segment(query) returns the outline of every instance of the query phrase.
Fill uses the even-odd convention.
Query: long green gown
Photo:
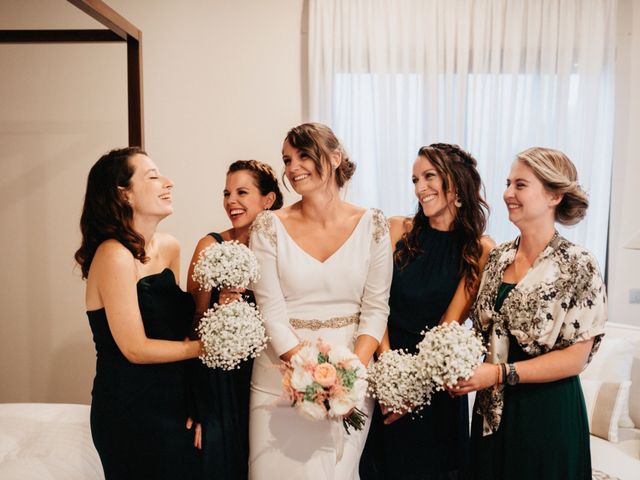
[[[480,480],[591,480],[591,464],[588,419],[582,390],[578,375],[557,381],[537,384],[521,384],[505,387],[504,406],[500,427],[493,435],[482,436],[482,417],[474,411],[472,422],[471,441],[471,465],[470,478]],[[525,353],[514,338],[510,336],[509,363],[525,360],[531,357]],[[502,283],[499,289],[496,301],[497,312],[515,284]]]

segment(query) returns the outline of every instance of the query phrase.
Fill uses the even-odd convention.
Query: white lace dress
[[[262,212],[254,221],[249,244],[260,262],[261,278],[252,288],[263,315],[270,340],[267,350],[254,362],[251,390],[250,411],[250,453],[249,478],[254,479],[358,479],[358,465],[369,427],[374,403],[368,398],[363,409],[369,417],[364,430],[346,435],[341,423],[327,420],[315,422],[301,417],[282,396],[279,355],[293,348],[302,340],[313,342],[320,338],[333,345],[346,345],[353,349],[356,336],[366,334],[380,340],[385,330],[389,310],[388,301],[392,272],[392,254],[387,222],[381,211],[372,209],[365,212],[349,238],[331,257],[322,262],[309,255],[294,242],[277,216],[271,211]]]

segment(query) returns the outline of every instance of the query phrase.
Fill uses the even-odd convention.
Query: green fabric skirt
[[[588,421],[584,399],[578,376],[550,383],[517,385],[506,389],[503,415],[498,432],[482,437],[482,417],[474,412],[472,426],[471,451],[471,477],[477,479],[498,480],[503,479],[534,480],[556,480],[591,479],[591,465]]]
[[[482,436],[482,418],[474,409],[471,436],[471,460],[470,479],[487,480],[592,480],[588,417],[579,377],[575,376],[554,382],[535,384],[521,384],[505,387],[503,415],[498,431],[491,435]],[[509,363],[531,359],[520,347],[514,337],[510,336]],[[513,286],[512,284],[502,284],[495,307],[499,308]]]

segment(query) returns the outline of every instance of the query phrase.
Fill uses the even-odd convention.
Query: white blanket
[[[89,420],[90,407],[86,405],[54,404],[0,404],[0,479],[35,480],[59,479],[63,480],[83,480],[104,479],[101,463],[92,441]]]

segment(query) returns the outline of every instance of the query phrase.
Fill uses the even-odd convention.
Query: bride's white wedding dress
[[[321,262],[302,250],[289,235],[281,221],[273,212],[264,211],[255,219],[249,244],[260,262],[261,278],[252,288],[262,313],[270,341],[267,349],[254,362],[251,390],[250,413],[250,455],[249,478],[254,479],[328,479],[345,480],[358,479],[358,465],[369,427],[373,406],[372,400],[368,398],[363,409],[368,416],[364,430],[346,434],[341,423],[327,420],[315,421],[304,418],[282,398],[280,355],[293,348],[302,340],[313,342],[320,338],[333,345],[345,345],[353,349],[357,335],[366,334],[380,340],[384,333],[389,310],[388,301],[392,272],[392,254],[387,221],[379,210],[367,210],[343,245],[328,259]]]

